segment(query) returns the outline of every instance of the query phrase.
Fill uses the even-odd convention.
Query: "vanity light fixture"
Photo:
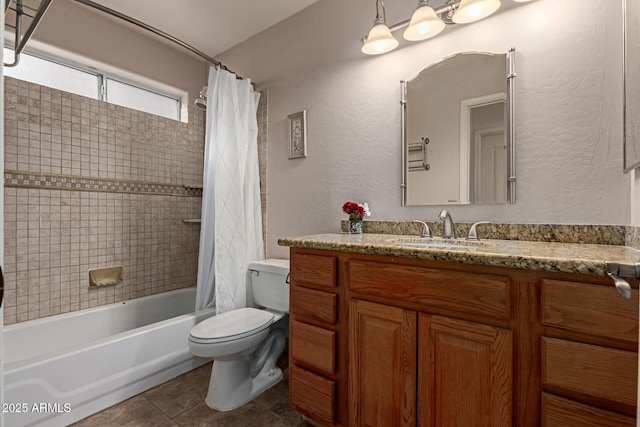
[[[399,43],[392,34],[389,28],[386,24],[386,16],[384,4],[382,0],[376,0],[376,17],[374,21],[374,24],[364,42],[362,48],[363,53],[372,55],[386,53],[396,48]],[[379,5],[382,5],[382,15],[380,12]]]
[[[459,24],[475,22],[484,18],[494,13],[501,5],[501,0],[462,0],[452,17],[453,22]]]
[[[408,41],[417,41],[424,40],[439,34],[444,29],[445,24],[436,14],[433,8],[430,7],[428,0],[420,0],[416,9],[411,18],[409,25],[402,36]]]
[[[501,0],[449,0],[442,6],[434,10],[429,4],[429,0],[418,0],[418,5],[411,18],[390,27],[386,25],[386,15],[383,0],[376,0],[376,18],[368,36],[362,38],[362,52],[366,54],[375,55],[388,52],[398,47],[398,42],[391,32],[407,27],[403,35],[406,40],[413,41],[425,40],[436,35],[442,31],[446,24],[470,23],[484,18],[494,13],[501,5]],[[528,0],[514,0],[523,2]],[[380,5],[382,9],[382,15],[380,11]]]

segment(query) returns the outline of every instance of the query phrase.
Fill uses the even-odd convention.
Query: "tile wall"
[[[200,225],[182,220],[200,218],[203,157],[205,130],[205,113],[190,106],[188,124],[6,77],[5,85],[5,325],[196,285]],[[266,238],[266,183],[268,95],[265,91],[261,97],[258,109],[258,141],[263,218],[263,234]],[[88,270],[123,265],[124,281],[119,285],[101,288],[89,288]]]
[[[257,142],[258,142],[259,171],[260,177],[260,186],[262,210],[262,223],[263,235],[266,257],[266,252],[267,216],[268,212],[267,207],[267,182],[268,138],[268,91],[263,91],[259,101],[257,112],[258,132]]]
[[[5,323],[9,324],[190,286],[196,284],[199,225],[186,223],[182,219],[200,218],[204,133],[204,113],[189,107],[189,123],[183,123],[6,77],[5,85]],[[124,280],[122,284],[97,289],[88,287],[88,270],[119,265],[124,266]]]

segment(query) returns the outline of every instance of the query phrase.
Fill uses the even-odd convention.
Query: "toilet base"
[[[280,368],[276,368],[269,373],[260,374],[252,379],[249,376],[249,360],[237,360],[235,361],[214,361],[208,392],[205,401],[208,407],[221,411],[228,411],[239,408],[281,381],[283,377],[282,372]],[[236,373],[244,372],[245,375],[234,378],[234,368]],[[231,364],[236,366],[228,366]]]
[[[283,350],[285,341],[284,333],[275,329],[252,356],[231,360],[214,360],[208,391],[205,401],[208,407],[221,411],[229,411],[242,406],[281,381],[283,377],[282,370],[274,365]],[[257,361],[260,366],[256,366]]]

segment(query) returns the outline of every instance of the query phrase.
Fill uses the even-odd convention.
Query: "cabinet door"
[[[350,304],[349,339],[349,426],[415,426],[416,402],[416,312],[363,301],[351,300]]]
[[[419,332],[418,345],[418,425],[422,427],[466,426],[487,427],[511,426],[513,393],[512,386],[512,335],[511,331],[495,327],[441,317],[420,314],[418,328]]]

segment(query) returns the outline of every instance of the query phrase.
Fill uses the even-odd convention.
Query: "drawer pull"
[[[627,281],[611,273],[607,273],[614,281],[615,286],[618,291],[624,299],[631,299],[631,287]]]
[[[631,299],[631,287],[628,282],[620,277],[620,274],[633,274],[632,277],[639,278],[640,274],[640,270],[639,268],[640,264],[636,264],[633,268],[626,268],[626,269],[630,270],[625,272],[625,267],[632,267],[630,266],[626,266],[615,263],[606,262],[606,272],[609,277],[613,280],[616,288],[620,294],[624,299]]]

